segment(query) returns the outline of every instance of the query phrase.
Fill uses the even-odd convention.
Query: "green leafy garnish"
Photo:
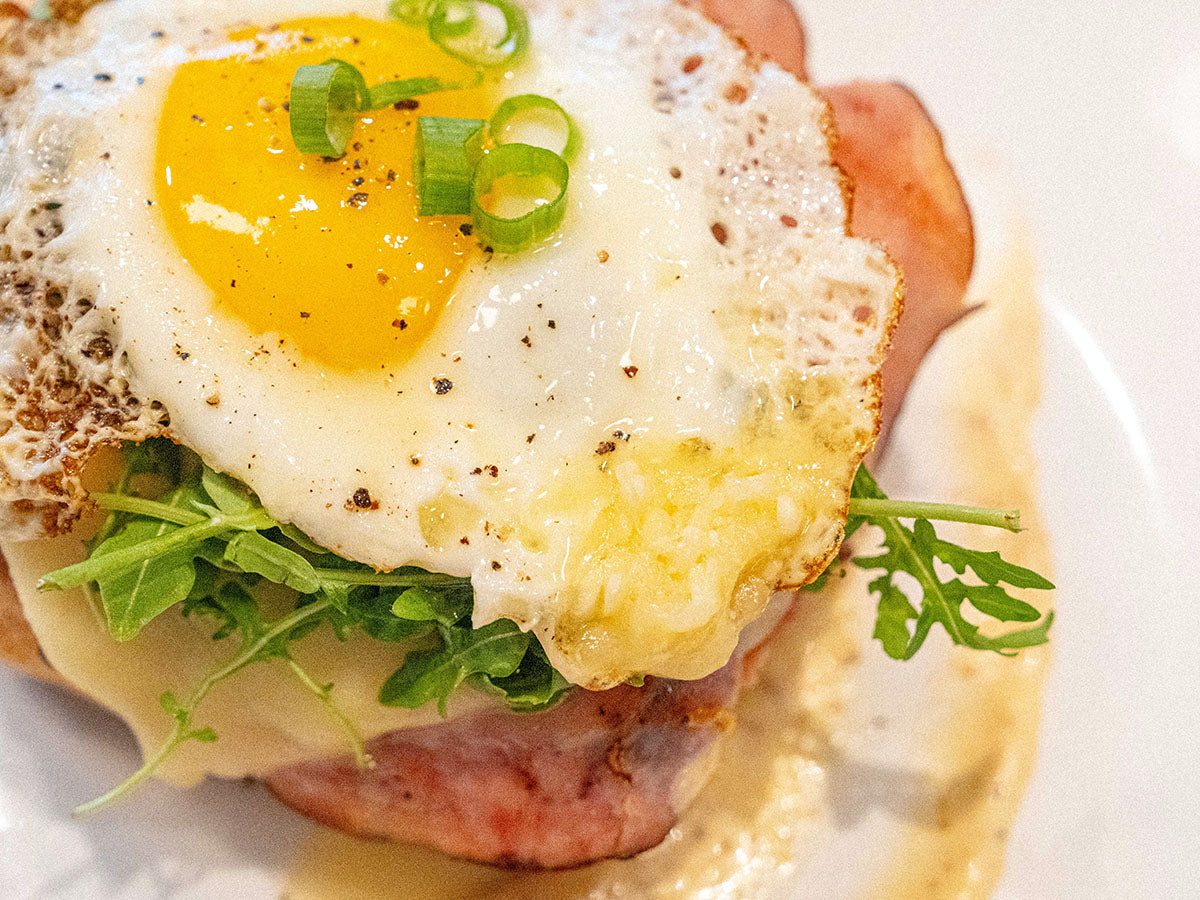
[[[194,453],[158,439],[124,449],[125,468],[110,492],[91,495],[109,514],[91,543],[89,559],[44,576],[43,589],[97,584],[110,633],[118,640],[128,640],[174,607],[187,617],[214,621],[213,640],[237,639],[238,649],[185,697],[167,689],[160,700],[174,724],[164,744],[126,781],[76,811],[85,815],[131,793],[185,743],[216,741],[214,729],[196,723],[197,710],[214,686],[252,664],[272,660],[285,664],[302,688],[322,703],[346,736],[360,765],[369,762],[360,732],[334,701],[333,688],[310,675],[292,658],[292,644],[326,625],[342,640],[356,631],[404,651],[401,664],[380,688],[380,703],[413,709],[435,701],[443,716],[453,693],[466,682],[493,695],[518,712],[543,710],[557,703],[571,686],[552,666],[539,642],[508,619],[472,628],[473,593],[468,579],[406,567],[383,573],[330,552],[291,525],[275,521],[245,484],[205,467]],[[1005,588],[1050,589],[1052,584],[1032,571],[1004,561],[998,553],[969,550],[938,538],[927,516],[1019,529],[1017,513],[889,500],[862,467],[853,484],[847,538],[868,521],[884,530],[884,552],[854,561],[860,568],[883,571],[869,586],[880,600],[875,635],[893,658],[910,659],[939,622],[956,644],[1005,653],[1045,642],[1053,617],[1010,595]],[[998,622],[1037,623],[996,636],[985,635],[962,615],[964,603]],[[915,580],[922,594],[919,610],[895,579],[901,572]],[[970,569],[981,585],[937,575],[937,560],[961,576]],[[263,611],[293,597],[291,610],[272,620]]]
[[[381,688],[379,699],[383,705],[416,708],[436,699],[443,716],[448,696],[468,677],[478,675],[494,678],[508,677],[516,672],[526,654],[531,638],[510,621],[498,620],[480,629],[468,630],[441,626],[441,647],[411,652],[406,656],[403,666],[392,675]]]
[[[851,513],[846,526],[847,538],[867,521],[883,530],[885,551],[875,556],[854,558],[854,564],[862,569],[883,572],[868,585],[880,599],[874,637],[880,640],[887,654],[902,661],[914,657],[935,624],[940,624],[955,644],[1004,654],[1046,643],[1054,612],[1042,616],[1032,605],[1010,595],[1003,586],[1042,590],[1054,589],[1051,582],[1029,569],[1004,561],[999,553],[970,550],[939,539],[927,516],[935,506],[889,501],[865,467],[860,467],[852,487]],[[947,520],[977,522],[990,516],[986,523],[1019,531],[1019,517],[1015,513],[940,506]],[[963,616],[963,603],[968,603],[983,615],[1001,622],[1039,623],[1028,628],[1015,629],[995,636],[985,635]],[[898,573],[905,573],[915,579],[922,596],[919,611],[895,580]],[[945,581],[938,575],[934,560],[943,562],[961,576],[969,568],[983,584],[969,584],[958,578]],[[901,523],[900,518],[915,518],[912,528]]]
[[[427,28],[430,39],[449,55],[480,69],[502,67],[515,62],[529,46],[530,34],[527,16],[518,4],[509,0],[395,0],[387,8],[390,16],[410,26]],[[481,14],[489,8],[502,19],[503,29]]]
[[[131,640],[155,619],[175,607],[187,618],[206,618],[215,622],[213,640],[238,639],[240,650],[210,674],[182,701],[174,691],[163,692],[162,704],[175,723],[165,743],[127,781],[76,811],[86,815],[126,795],[152,775],[183,743],[218,739],[214,730],[195,725],[196,710],[215,685],[252,664],[274,659],[287,665],[301,687],[322,703],[346,736],[360,765],[368,762],[361,734],[335,702],[333,688],[310,675],[292,658],[291,645],[326,624],[343,640],[356,631],[404,650],[401,666],[381,689],[387,704],[414,708],[436,700],[443,715],[452,692],[466,680],[522,711],[549,706],[566,691],[567,681],[551,667],[538,642],[504,619],[475,631],[470,623],[474,597],[468,579],[406,567],[385,573],[333,554],[290,525],[274,521],[246,485],[205,467],[195,454],[160,439],[124,448],[124,470],[110,492],[91,495],[98,506],[109,511],[84,562],[47,574],[40,585],[47,590],[97,583],[110,634],[119,641]],[[294,596],[293,610],[272,621],[262,611]]]
[[[323,608],[318,604],[300,609],[252,637],[249,633],[244,636],[242,649],[230,662],[210,673],[193,692],[186,702],[181,702],[169,691],[163,693],[160,698],[163,709],[175,720],[175,726],[167,739],[155,753],[146,759],[142,767],[118,785],[103,795],[77,807],[74,811],[76,818],[89,815],[127,796],[154,774],[178,748],[189,741],[214,742],[218,735],[209,727],[196,728],[193,723],[196,708],[217,684],[254,662],[279,654],[281,643],[286,641],[286,636],[308,619],[323,613]]]

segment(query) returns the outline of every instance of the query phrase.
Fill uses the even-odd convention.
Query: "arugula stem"
[[[227,664],[209,673],[193,693],[184,707],[185,715],[177,719],[175,727],[163,745],[134,773],[102,796],[76,807],[72,814],[76,818],[86,817],[111,804],[126,797],[154,774],[164,761],[182,744],[194,736],[191,726],[191,719],[197,707],[218,683],[253,662],[271,642],[294,629],[308,619],[326,610],[331,604],[326,600],[319,600],[295,611],[290,615],[278,621],[252,644],[246,647]]]
[[[112,511],[125,512],[165,521],[184,526],[202,523],[210,519],[206,515],[164,503],[119,493],[92,493],[90,496],[100,508]]]
[[[235,514],[218,514],[199,523],[193,524],[131,546],[100,555],[94,555],[81,562],[47,574],[38,583],[39,590],[49,590],[69,588],[102,578],[120,574],[148,560],[230,531],[260,530],[273,527],[275,521],[261,509]]]
[[[370,755],[366,753],[364,741],[356,725],[334,700],[328,687],[316,683],[308,673],[293,659],[289,657],[287,661],[290,668],[303,685],[321,701],[349,739],[354,755],[357,767],[363,769],[370,767],[373,761]]]
[[[469,578],[426,572],[408,573],[357,571],[328,568],[315,568],[318,579],[324,582],[335,582],[347,585],[361,585],[387,587],[419,587],[440,588],[471,585]]]
[[[873,498],[851,498],[849,505],[849,515],[871,519],[898,518],[954,522],[1002,528],[1012,532],[1021,532],[1020,510],[1004,510],[960,505]]]

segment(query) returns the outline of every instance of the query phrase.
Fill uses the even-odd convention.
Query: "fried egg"
[[[29,252],[42,272],[91,305],[81,329],[106,335],[135,395],[168,411],[170,436],[254,488],[271,514],[346,557],[386,569],[407,564],[473,579],[476,627],[504,616],[537,634],[555,666],[574,683],[601,689],[641,674],[693,679],[718,669],[779,586],[803,584],[821,570],[839,543],[851,476],[878,430],[878,369],[898,311],[899,277],[882,249],[847,235],[848,189],[831,159],[828,107],[812,90],[772,64],[755,59],[703,17],[666,0],[566,0],[528,4],[533,45],[522,61],[474,86],[365,114],[340,160],[300,155],[288,135],[288,85],[297,67],[335,57],[354,63],[370,82],[427,75],[467,82],[468,70],[416,29],[384,18],[383,0],[172,0],[111,0],[92,9],[10,103],[23,124],[6,135],[1,213],[14,222],[28,209],[53,203],[63,230]],[[573,115],[583,142],[571,166],[567,213],[558,234],[519,254],[492,254],[458,217],[417,217],[411,158],[418,115],[486,118],[506,95],[548,95]],[[37,624],[44,598],[29,598],[30,617],[53,663],[68,676],[83,648]]]

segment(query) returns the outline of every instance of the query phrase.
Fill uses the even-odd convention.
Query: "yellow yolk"
[[[406,357],[421,343],[450,299],[457,278],[477,244],[460,232],[461,217],[418,217],[411,167],[418,115],[487,118],[492,104],[484,87],[420,96],[417,110],[387,108],[363,114],[344,158],[329,161],[299,152],[292,141],[286,103],[296,67],[340,58],[358,67],[368,83],[435,75],[449,81],[470,82],[472,72],[437,48],[422,32],[398,24],[347,17],[293,20],[268,30],[235,32],[229,53],[182,64],[169,88],[160,121],[156,157],[156,189],[163,216],[184,258],[212,289],[220,305],[237,314],[257,334],[276,332],[312,361],[346,370],[378,368]]]

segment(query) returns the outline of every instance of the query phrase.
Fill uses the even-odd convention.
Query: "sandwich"
[[[1010,591],[1052,586],[1035,572],[937,538],[934,518],[1019,528],[1015,513],[888,500],[862,464],[894,417],[924,351],[959,316],[973,251],[970,215],[934,126],[916,98],[898,85],[858,83],[819,90],[805,82],[802,33],[789,6],[637,0],[233,2],[110,0],[46,5],[39,20],[14,18],[3,42],[3,430],[0,517],[8,572],[0,646],[14,663],[84,694],[127,720],[145,750],[145,766],[79,812],[96,813],[156,775],[186,785],[207,776],[256,778],[298,812],[352,834],[421,843],[490,864],[555,869],[639,853],[660,843],[703,784],[781,621],[805,614],[804,590],[830,576],[845,536],[866,524],[883,528],[885,552],[870,559],[882,650],[911,658],[936,628],[955,643],[1005,654],[1045,642],[1051,621]],[[977,613],[1018,626],[980,626]]]

